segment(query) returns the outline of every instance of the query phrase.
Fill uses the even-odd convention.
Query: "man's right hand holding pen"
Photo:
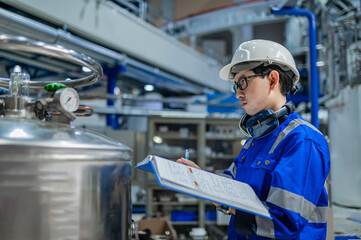
[[[178,159],[177,162],[183,164],[199,169],[201,168],[196,164],[193,161],[189,160],[189,151],[187,148],[185,151],[185,157],[183,158]]]
[[[184,158],[183,157],[179,159],[178,158],[177,162],[183,164],[199,169],[201,169],[199,166],[192,161]]]

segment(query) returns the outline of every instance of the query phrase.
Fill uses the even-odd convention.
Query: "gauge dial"
[[[58,98],[59,103],[61,108],[66,111],[69,112],[73,112],[77,110],[79,106],[79,97],[77,91],[72,88],[64,88],[56,91],[56,95]]]

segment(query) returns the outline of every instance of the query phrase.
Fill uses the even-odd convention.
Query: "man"
[[[229,209],[232,214],[229,226],[228,240],[242,239],[308,239],[317,240],[326,238],[328,197],[324,184],[329,172],[329,152],[326,140],[316,128],[301,118],[299,114],[293,112],[294,108],[292,102],[286,103],[286,94],[295,92],[299,76],[293,57],[287,49],[275,42],[264,40],[254,40],[240,44],[234,55],[231,63],[222,68],[220,75],[221,79],[234,81],[236,96],[241,102],[242,107],[246,112],[240,122],[240,129],[249,137],[238,156],[227,172],[235,179],[250,185],[269,210],[272,220],[257,216],[234,209]],[[194,163],[181,158],[178,162],[197,167]]]

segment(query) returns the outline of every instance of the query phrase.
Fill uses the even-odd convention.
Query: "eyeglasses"
[[[253,78],[259,76],[263,76],[263,74],[255,74],[253,75],[248,76],[240,77],[237,82],[237,80],[235,80],[233,87],[234,92],[237,93],[238,89],[243,90],[245,90],[248,86],[248,79]]]

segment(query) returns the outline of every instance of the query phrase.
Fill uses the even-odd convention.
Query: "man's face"
[[[242,72],[235,75],[234,80],[239,85],[246,80],[248,86],[242,91],[239,87],[237,90],[236,96],[241,102],[242,107],[246,112],[247,114],[252,116],[259,112],[263,110],[268,109],[269,84],[267,77],[258,76],[250,77],[256,74],[252,71],[245,71],[247,72]],[[242,78],[244,77],[248,77],[250,78]]]

